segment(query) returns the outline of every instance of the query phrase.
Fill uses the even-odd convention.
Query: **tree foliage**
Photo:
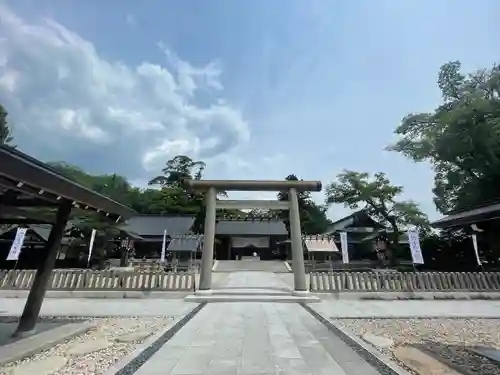
[[[426,230],[428,226],[428,221],[427,217],[420,209],[417,203],[410,201],[398,201],[397,198],[404,190],[401,186],[392,185],[384,173],[379,172],[372,177],[368,173],[345,170],[337,176],[337,180],[329,184],[326,188],[326,204],[343,204],[347,207],[353,209],[364,209],[375,220],[391,229],[392,235],[392,246],[398,245],[400,231],[410,226],[414,226],[418,227],[422,230]]]
[[[485,69],[471,74],[465,75],[460,72],[461,64],[456,60],[442,66],[439,73],[438,84],[443,96],[443,103],[431,113],[421,113],[408,115],[397,128],[395,133],[401,138],[388,149],[399,152],[417,162],[430,162],[435,171],[435,185],[433,191],[437,208],[442,212],[463,208],[499,198],[500,172],[500,65],[495,65],[490,69]]]
[[[13,138],[10,126],[9,125],[7,120],[8,114],[5,108],[0,104],[0,145],[8,145],[13,146],[12,144]]]
[[[327,229],[331,222],[326,215],[327,207],[316,204],[312,198],[310,192],[298,192],[299,215],[300,215],[302,233],[307,234],[323,234]],[[289,224],[288,211],[282,211],[279,216],[284,220],[289,232]],[[289,201],[288,192],[279,192],[277,198],[281,201]],[[291,174],[286,177],[285,180],[292,181],[299,181],[298,176]]]
[[[206,166],[204,162],[192,160],[190,157],[183,155],[178,155],[167,161],[165,166],[162,170],[163,174],[155,177],[148,183],[151,185],[159,185],[162,187],[182,187],[182,179],[201,179]]]

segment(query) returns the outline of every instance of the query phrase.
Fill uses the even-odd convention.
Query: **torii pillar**
[[[307,191],[321,191],[322,185],[320,181],[286,181],[240,180],[196,180],[186,179],[183,184],[190,189],[206,192],[206,210],[203,248],[200,275],[200,282],[197,294],[203,295],[212,294],[212,273],[217,209],[238,208],[261,208],[281,210],[289,210],[292,259],[294,278],[294,295],[304,295],[308,294],[304,262],[303,249],[297,193]],[[216,201],[217,191],[288,191],[289,202],[275,201]]]

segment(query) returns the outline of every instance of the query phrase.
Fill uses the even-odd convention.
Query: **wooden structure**
[[[348,272],[310,273],[310,290],[314,292],[414,292],[458,292],[462,291],[475,292],[500,292],[500,272],[479,272],[473,273],[461,272]]]
[[[46,287],[51,275],[64,232],[71,212],[73,208],[97,212],[109,220],[119,221],[132,216],[135,212],[131,209],[87,188],[56,171],[46,164],[8,146],[2,145],[0,149],[0,224],[4,225],[9,224],[23,225],[36,224],[51,224],[51,230],[43,251],[43,255],[38,266],[23,313],[16,331],[16,335],[21,335],[34,329],[45,293]],[[39,208],[45,208],[44,212],[40,212]]]
[[[284,223],[280,218],[270,217],[228,217],[217,219],[216,223],[215,234],[216,242],[214,252],[215,259],[222,260],[238,260],[245,256],[251,256],[254,252],[259,256],[261,260],[282,259],[286,258],[286,253],[282,252],[282,248],[279,244],[288,239],[288,232]]]
[[[78,270],[53,270],[46,287],[47,290],[86,291],[101,291],[112,290],[125,291],[129,290],[142,291],[190,291],[194,289],[195,285],[195,275],[191,273],[180,272],[176,273],[151,271],[135,272],[95,271],[78,269]],[[32,288],[35,280],[36,271],[30,270],[13,270],[9,271],[0,271],[0,290],[28,290]]]

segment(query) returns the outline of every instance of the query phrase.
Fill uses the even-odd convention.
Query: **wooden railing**
[[[48,283],[47,290],[85,290],[90,291],[105,290],[134,291],[188,291],[195,289],[195,274],[187,272],[128,272],[106,271],[72,270],[54,270]],[[0,272],[0,290],[26,290],[30,289],[33,283],[36,271],[34,270],[4,270]]]
[[[314,292],[424,292],[438,292],[442,291],[449,292],[453,291],[456,292],[464,291],[471,292],[500,292],[500,272],[479,272],[475,273],[467,272],[320,272],[310,273],[310,290]]]

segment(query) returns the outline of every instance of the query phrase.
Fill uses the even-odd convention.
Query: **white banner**
[[[269,237],[232,237],[231,242],[232,240],[232,247],[237,248],[255,247],[258,248],[269,248],[269,245],[270,241]]]
[[[95,239],[96,233],[96,229],[93,229],[91,233],[91,236],[89,246],[89,251],[88,255],[87,266],[90,264],[91,256]]]
[[[342,255],[342,261],[344,264],[348,264],[349,262],[348,243],[347,232],[340,232],[340,236]]]
[[[160,260],[162,263],[165,262],[165,256],[166,246],[167,230],[164,230],[163,240],[162,243],[161,256]]]
[[[6,259],[7,260],[18,260],[24,241],[27,230],[27,228],[17,228],[16,235],[14,240],[12,244],[8,255]]]
[[[424,261],[423,256],[421,250],[419,238],[419,234],[417,229],[409,229],[407,233],[408,235],[408,242],[409,242],[412,259],[413,264],[424,264]]]
[[[472,234],[472,238],[475,254],[477,262],[477,263],[480,267],[482,265],[481,262],[479,255],[478,248],[477,240],[477,236],[476,234]]]

